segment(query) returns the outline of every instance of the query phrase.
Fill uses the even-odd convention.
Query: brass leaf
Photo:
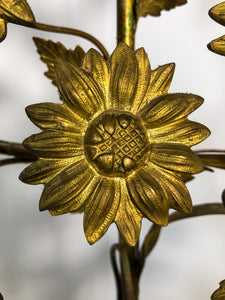
[[[214,20],[222,25],[224,25],[225,27],[225,2],[223,2],[211,8],[209,12],[209,16]],[[210,42],[207,46],[209,50],[220,55],[221,55],[225,56],[225,35],[222,36]]]
[[[209,14],[211,18],[222,25],[224,25],[225,27],[225,2],[223,2],[219,4],[210,9]]]
[[[208,49],[211,51],[221,55],[225,56],[225,35],[222,36],[214,40],[207,45]]]
[[[156,16],[160,16],[162,10],[169,10],[176,7],[187,3],[187,0],[137,0],[136,5],[136,10],[137,18],[142,17],[144,17],[148,15]]]
[[[40,54],[40,57],[43,62],[47,64],[48,70],[45,74],[49,79],[51,79],[53,84],[56,85],[56,75],[55,71],[54,64],[56,58],[60,58],[76,66],[76,67],[80,67],[83,61],[83,60],[85,53],[83,49],[79,46],[77,46],[74,50],[68,49],[65,48],[64,45],[59,42],[48,41],[43,39],[37,38],[33,38],[34,41],[36,45],[38,53]]]
[[[1,42],[5,39],[7,32],[7,28],[5,20],[4,20],[0,18],[0,42]]]
[[[6,21],[18,24],[30,23],[34,23],[35,19],[31,9],[29,5],[26,0],[1,0],[0,5],[0,17]]]
[[[225,298],[225,280],[224,280],[220,282],[220,288],[218,289],[212,294],[211,299],[212,300],[224,300]]]

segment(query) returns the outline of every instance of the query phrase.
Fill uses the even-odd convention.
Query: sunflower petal
[[[94,192],[98,185],[100,180],[100,176],[94,176],[91,181],[84,190],[79,193],[76,197],[71,199],[70,201],[66,203],[55,207],[49,210],[50,214],[54,216],[60,215],[63,214],[70,212],[72,213],[75,212],[83,212],[86,204],[91,196]]]
[[[104,108],[104,103],[103,96],[101,92],[91,77],[86,73],[82,70],[77,68],[73,65],[58,58],[55,62],[56,77],[58,84],[59,90],[66,104],[77,114],[81,117],[86,119],[90,119],[98,111]]]
[[[189,173],[193,174],[198,173],[204,170],[203,165],[201,161],[197,155],[187,146],[181,144],[165,143],[160,144],[152,144],[149,159],[151,162],[166,169],[172,170],[180,172]]]
[[[78,198],[77,197],[89,184],[94,176],[94,172],[90,169],[88,164],[85,159],[79,157],[79,159],[63,170],[54,177],[46,184],[40,200],[39,207],[41,211],[54,208],[62,205],[69,202],[69,201],[73,201],[74,205],[78,209],[83,205],[84,199]]]
[[[74,157],[73,159],[63,159],[59,160],[53,159],[40,159],[32,163],[26,168],[22,171],[19,178],[22,181],[29,184],[38,184],[45,183],[48,181],[58,173],[69,165],[74,161]]]
[[[185,117],[199,107],[204,101],[202,97],[196,95],[190,94],[176,93],[174,94],[169,94],[158,97],[146,105],[139,113],[139,114],[143,119],[146,124],[147,128],[159,127],[160,126],[165,126],[165,124],[173,122],[177,120]]]
[[[5,38],[7,34],[7,25],[5,21],[6,20],[4,20],[0,18],[0,42],[2,42]]]
[[[103,236],[111,224],[114,220],[118,207],[120,199],[119,185],[117,181],[112,179],[100,177],[102,178],[99,181],[98,185],[95,190],[90,197],[87,205],[84,212],[84,229],[86,237],[89,243],[93,244]]]
[[[192,146],[199,143],[205,139],[210,135],[210,132],[208,128],[203,125],[202,124],[185,119],[181,119],[174,123],[163,126],[157,128],[153,128],[148,130],[149,138],[152,143],[168,143],[168,142],[184,144],[187,146]]]
[[[169,209],[167,201],[167,196],[161,187],[159,182],[152,177],[150,172],[146,172],[146,168],[142,168],[137,172],[136,172],[134,176],[130,176],[127,181],[128,186],[128,190],[131,196],[133,201],[137,206],[143,214],[146,217],[153,222],[159,225],[164,226],[168,225],[168,213]]]
[[[83,61],[82,68],[86,72],[91,74],[93,78],[98,84],[101,89],[105,99],[105,104],[106,108],[110,108],[108,96],[109,78],[109,72],[107,64],[101,54],[97,51],[93,49],[90,49],[85,56]]]
[[[46,130],[46,131],[33,135],[24,140],[23,144],[25,148],[26,148],[35,154],[39,157],[48,158],[70,158],[78,156],[83,154],[83,137],[79,134],[74,134],[66,131],[52,130]]]
[[[190,195],[184,183],[180,177],[174,174],[173,173],[161,168],[154,165],[150,162],[148,162],[148,166],[146,168],[151,175],[159,182],[161,186],[167,194],[168,199],[169,207],[177,210],[184,213],[190,213],[192,210],[192,203]]]
[[[140,234],[141,226],[142,215],[138,208],[133,204],[128,192],[125,180],[121,180],[120,184],[121,186],[121,196],[119,208],[116,215],[115,221],[119,231],[125,241],[131,246],[135,246],[138,240]]]
[[[129,110],[134,96],[136,91],[136,87],[138,78],[138,65],[134,53],[131,48],[124,43],[120,43],[117,47],[113,53],[111,58],[110,73],[110,85],[109,90],[111,91],[111,95],[112,107],[124,110]]]
[[[149,60],[144,48],[139,48],[141,49],[136,50],[135,54],[138,64],[138,75],[137,90],[134,98],[132,103],[131,112],[135,113],[140,110],[140,107],[142,107],[144,97],[147,91],[150,79],[151,72]]]
[[[82,119],[71,111],[65,104],[43,103],[39,103],[41,104],[36,104],[26,107],[26,112],[28,116],[34,124],[36,124],[39,128],[44,129],[66,130],[71,131],[75,133],[81,133],[82,129],[86,128],[87,124],[86,120]]]
[[[154,98],[155,98],[162,95],[167,94],[169,88],[172,80],[175,68],[175,64],[173,63],[172,63],[160,66],[156,69],[151,72],[151,76],[149,86],[141,107],[140,106],[140,110],[146,103]]]

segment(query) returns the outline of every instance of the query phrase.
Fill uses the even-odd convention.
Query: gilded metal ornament
[[[225,298],[225,280],[224,280],[220,282],[220,286],[219,289],[216,290],[211,297],[211,300],[224,300]]]
[[[136,13],[138,18],[148,16],[146,15],[158,16],[160,15],[162,10],[169,10],[176,7],[187,3],[187,0],[137,0],[136,3]]]
[[[53,84],[56,85],[55,73],[54,64],[56,58],[60,58],[69,62],[73,64],[77,67],[80,67],[82,63],[85,53],[83,49],[79,46],[77,46],[74,50],[68,49],[70,50],[67,49],[59,42],[48,41],[40,38],[33,38],[39,54],[42,61],[47,64],[48,70],[45,74],[49,79],[51,79]]]
[[[209,14],[211,18],[220,24],[224,26],[225,26],[225,2],[223,2],[219,4],[210,9]],[[218,54],[225,56],[225,35],[222,36],[212,41],[208,44],[208,49]]]
[[[147,53],[141,48],[134,52],[124,43],[120,43],[113,53],[109,61],[105,61],[98,51],[90,49],[85,56],[81,68],[58,58],[55,63],[56,81],[64,104],[43,103],[29,106],[26,110],[29,118],[44,131],[31,136],[24,141],[24,146],[40,158],[29,166],[19,175],[22,181],[32,184],[44,183],[45,187],[40,202],[40,210],[49,210],[52,215],[58,215],[69,212],[84,210],[84,229],[87,240],[91,245],[104,235],[111,223],[115,222],[124,240],[131,246],[136,245],[139,236],[142,218],[145,217],[155,223],[163,226],[167,226],[169,207],[187,213],[192,211],[191,199],[180,174],[194,174],[203,171],[202,161],[191,151],[190,146],[199,143],[209,135],[209,130],[201,124],[188,120],[187,116],[203,103],[203,99],[197,95],[180,93],[174,94],[167,94],[174,70],[174,64],[161,66],[151,71]]]
[[[7,32],[7,23],[9,22],[22,25],[26,25],[29,23],[34,23],[35,19],[31,9],[29,5],[26,0],[14,1],[16,0],[1,0],[0,3],[0,42],[4,40],[6,36]]]

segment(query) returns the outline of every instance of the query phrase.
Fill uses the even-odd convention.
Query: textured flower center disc
[[[146,131],[142,125],[139,119],[130,113],[112,110],[110,110],[105,112],[92,121],[88,127],[84,139],[86,156],[88,160],[97,171],[99,173],[106,176],[125,177],[139,166],[144,160],[149,147],[149,145]]]

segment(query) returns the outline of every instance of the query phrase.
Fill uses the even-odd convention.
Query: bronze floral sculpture
[[[102,45],[92,37],[79,31],[40,24],[35,22],[34,18],[28,22],[21,21],[23,14],[23,6],[28,4],[25,0],[21,2],[21,15],[14,17],[13,22],[38,29],[76,34],[88,38],[95,43],[103,55],[91,48],[86,54],[80,47],[68,51],[62,44],[35,38],[35,42],[42,60],[48,65],[47,75],[58,88],[63,104],[46,103],[30,105],[26,109],[28,117],[43,131],[26,139],[23,144],[26,150],[21,145],[2,143],[1,151],[15,156],[14,161],[35,161],[19,175],[22,181],[32,184],[44,183],[45,187],[40,202],[40,210],[48,210],[53,216],[70,212],[84,212],[84,232],[89,243],[93,244],[105,234],[111,223],[115,222],[120,232],[120,242],[111,248],[111,258],[116,278],[119,299],[138,299],[138,283],[145,260],[157,241],[162,226],[179,219],[205,214],[224,213],[223,204],[198,206],[194,206],[192,211],[192,201],[184,183],[192,178],[192,174],[196,174],[212,166],[224,168],[224,158],[218,154],[194,152],[189,148],[203,140],[209,135],[209,130],[203,125],[186,118],[204,102],[201,97],[193,94],[177,93],[167,94],[174,71],[174,64],[167,64],[151,70],[147,54],[143,48],[134,51],[134,35],[138,19],[148,14],[159,15],[162,9],[169,9],[186,2],[184,1],[118,1],[118,45],[110,57]],[[143,216],[154,223],[140,250],[138,242]],[[120,272],[115,257],[116,250],[120,255]],[[169,215],[169,207],[179,211]],[[8,22],[9,18],[2,14],[3,21]],[[3,0],[3,8],[8,5]]]

